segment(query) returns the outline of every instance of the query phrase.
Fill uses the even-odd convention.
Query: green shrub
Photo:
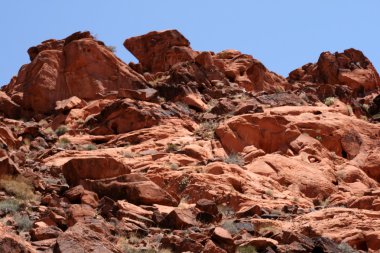
[[[21,215],[18,213],[16,213],[13,218],[17,227],[18,230],[21,231],[28,231],[32,228],[33,224],[33,221],[31,221],[28,215]]]
[[[233,209],[230,207],[226,205],[225,205],[222,204],[217,206],[219,212],[225,217],[233,216],[235,213],[234,209]]]
[[[30,181],[29,181],[25,178],[21,176],[16,176],[18,177],[3,177],[0,181],[0,187],[8,193],[14,196],[18,199],[23,200],[34,200],[38,197],[34,194],[34,189]]]
[[[329,97],[327,98],[326,98],[324,102],[325,104],[325,105],[329,106],[333,105],[335,101],[335,97]]]
[[[128,158],[133,158],[137,156],[137,154],[133,152],[127,151],[123,151],[122,153],[123,157]]]
[[[190,178],[188,176],[184,176],[179,183],[179,189],[180,191],[184,191],[188,185],[190,181]]]
[[[245,245],[247,246],[240,246],[238,247],[236,252],[239,253],[255,253],[257,252],[255,247],[250,245]]]
[[[96,150],[97,148],[97,146],[93,144],[87,144],[89,145],[85,145],[83,148],[83,150],[91,151],[92,150]]]
[[[343,253],[356,253],[359,251],[354,250],[351,246],[344,242],[342,242],[342,243],[338,245],[338,249]]]
[[[214,121],[208,121],[201,123],[198,129],[195,130],[194,134],[206,140],[213,139],[215,138],[215,130],[218,126],[218,123]]]
[[[234,153],[230,154],[224,161],[225,163],[230,164],[235,164],[241,166],[243,166],[245,163],[244,159],[238,154]]]
[[[170,153],[172,152],[176,152],[180,150],[180,148],[178,144],[170,143],[168,143],[166,148],[166,152],[170,152]]]
[[[227,220],[222,223],[221,227],[228,231],[231,235],[237,234],[239,231],[239,230],[236,226],[233,220]]]
[[[0,201],[0,211],[7,214],[8,213],[15,213],[20,210],[20,202],[18,200],[14,199],[8,199]]]
[[[69,145],[72,142],[67,138],[63,137],[59,139],[58,138],[57,145],[60,148],[66,149]]]
[[[68,128],[64,125],[62,125],[58,127],[55,131],[55,132],[57,135],[58,136],[64,135],[68,130]]]
[[[273,197],[273,190],[269,189],[268,188],[265,192],[265,194],[271,197]]]
[[[178,170],[179,169],[179,165],[175,163],[169,163],[169,166],[171,170]]]

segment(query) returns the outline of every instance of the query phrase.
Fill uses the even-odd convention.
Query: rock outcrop
[[[350,49],[340,53],[322,53],[317,63],[306,65],[290,73],[287,79],[270,71],[254,57],[235,50],[225,50],[219,53],[193,51],[188,40],[176,30],[149,33],[125,40],[124,45],[140,62],[126,64],[117,58],[110,49],[87,32],[78,32],[62,40],[49,40],[27,50],[32,62],[21,67],[18,75],[0,92],[0,216],[0,252],[199,252],[220,253],[253,252],[281,253],[290,252],[379,252],[380,238],[380,124],[379,76],[370,61],[358,50]]]
[[[320,56],[318,62],[314,64],[307,64],[298,69],[295,70],[290,73],[288,78],[290,82],[303,81],[318,83],[346,85],[353,90],[355,95],[363,96],[366,92],[376,91],[380,86],[380,78],[378,73],[368,58],[360,51],[353,49],[348,49],[341,53],[337,53],[323,52]]]
[[[133,70],[114,55],[102,42],[98,41],[88,32],[78,32],[62,40],[48,40],[37,46],[33,47],[28,50],[31,62],[21,68],[16,79],[7,86],[4,90],[11,98],[26,110],[30,110],[37,113],[50,113],[55,107],[55,102],[75,96],[87,100],[94,100],[111,91],[116,91],[122,88],[127,88],[134,89],[146,87],[144,78]],[[97,63],[102,61],[102,65]]]

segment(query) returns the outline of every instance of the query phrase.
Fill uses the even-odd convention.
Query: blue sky
[[[195,50],[208,50],[217,52],[226,49],[236,49],[252,55],[264,63],[269,69],[285,76],[292,70],[309,62],[315,62],[322,51],[339,51],[353,47],[359,49],[380,69],[380,0],[307,0],[244,0],[229,1],[223,0],[198,0],[190,1],[168,0],[101,1],[93,0],[68,0],[62,1],[32,0],[0,0],[0,26],[1,30],[0,49],[0,85],[7,84],[12,76],[16,75],[21,65],[30,62],[26,52],[28,48],[50,38],[63,38],[76,31],[89,30],[106,43],[117,47],[117,55],[126,62],[136,61],[122,45],[124,40],[132,36],[140,35],[153,30],[177,29],[187,37]]]

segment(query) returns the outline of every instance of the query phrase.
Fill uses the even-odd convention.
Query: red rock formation
[[[190,42],[180,33],[176,30],[167,30],[158,32],[156,31],[140,36],[130,38],[124,41],[124,45],[139,61],[142,66],[144,72],[161,72],[169,70],[171,66],[175,65],[176,63],[193,60],[196,54],[190,47]]]
[[[320,56],[318,62],[314,64],[307,64],[302,67],[291,72],[288,78],[290,82],[305,81],[328,84],[336,84],[345,85],[351,88],[356,95],[361,95],[367,92],[374,91],[380,87],[380,78],[378,73],[368,58],[366,58],[362,52],[354,49],[348,49],[341,53],[337,53],[323,52]]]
[[[117,90],[123,88],[141,88],[145,87],[145,83],[144,78],[133,70],[119,59],[101,42],[97,41],[87,32],[80,33],[78,32],[62,40],[48,40],[39,45],[28,50],[30,57],[31,63],[23,66],[20,70],[16,80],[8,85],[4,90],[11,97],[20,102],[24,109],[33,111],[39,113],[47,113],[53,110],[56,102],[74,96],[87,100],[93,100],[110,91]]]
[[[4,221],[0,227],[0,252],[208,252],[212,253],[259,252],[378,252],[380,243],[380,158],[379,154],[380,116],[377,72],[361,52],[351,49],[339,54],[323,53],[317,64],[309,64],[291,73],[287,80],[265,68],[257,59],[234,50],[226,50],[219,53],[192,51],[188,42],[177,30],[150,33],[126,40],[125,45],[141,63],[125,65],[113,53],[88,33],[76,33],[63,40],[49,40],[28,50],[32,62],[22,67],[19,73],[0,94],[0,218]]]

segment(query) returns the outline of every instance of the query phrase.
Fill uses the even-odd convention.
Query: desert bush
[[[91,151],[92,150],[96,150],[97,148],[97,146],[93,144],[87,144],[89,145],[84,145],[83,148],[83,150]]]
[[[37,197],[34,192],[34,189],[30,181],[25,178],[21,176],[16,176],[18,177],[3,177],[0,181],[0,187],[8,193],[14,196],[18,199],[23,200],[35,200]]]
[[[280,233],[281,231],[281,229],[277,227],[269,225],[265,226],[261,226],[258,230],[258,232],[259,234],[264,236],[265,235],[271,233],[274,235]]]
[[[325,105],[329,106],[333,105],[335,101],[335,97],[327,97],[324,102],[325,104]]]
[[[198,129],[195,130],[194,134],[202,138],[202,139],[206,139],[206,140],[215,138],[215,130],[218,126],[218,123],[214,121],[208,121],[201,123]]]
[[[127,151],[123,151],[122,153],[123,157],[128,158],[133,158],[137,156],[137,154],[133,152]]]
[[[217,206],[218,211],[225,217],[233,216],[235,213],[234,209],[233,209],[230,207],[226,205],[225,205],[222,204]]]
[[[134,244],[139,244],[142,240],[134,235],[133,235],[128,238],[128,239],[123,237],[119,239],[117,245],[120,250],[125,253],[171,253],[172,251],[165,249],[157,250],[153,247],[149,245],[145,246],[147,247],[142,247],[138,245],[137,246],[131,245]]]
[[[69,145],[72,142],[67,138],[63,137],[59,139],[58,138],[57,145],[60,148],[66,149]]]
[[[275,93],[281,93],[285,91],[283,87],[281,86],[275,86],[274,89]]]
[[[224,161],[225,163],[230,164],[235,164],[241,166],[243,166],[245,162],[243,158],[238,154],[234,153],[230,154]]]
[[[107,49],[114,53],[117,51],[116,48],[116,46],[115,46],[109,45],[111,46],[107,46]]]
[[[257,252],[255,247],[250,245],[245,245],[247,246],[240,246],[238,247],[236,252],[239,253],[255,253]]]
[[[331,202],[329,197],[325,199],[320,201],[320,206],[323,208],[327,208],[329,206],[330,202]]]
[[[234,223],[234,221],[232,220],[227,220],[222,223],[221,227],[228,231],[231,235],[237,234],[239,231],[239,230]]]
[[[20,202],[18,200],[14,199],[8,199],[0,201],[0,211],[7,214],[8,213],[16,213],[20,208]]]
[[[47,135],[52,135],[56,132],[50,127],[49,127],[45,129],[44,128],[43,133],[45,133]]]
[[[171,170],[178,170],[179,169],[179,165],[176,163],[169,163],[169,166]]]
[[[13,218],[17,227],[18,230],[21,231],[28,231],[32,228],[33,224],[33,223],[32,219],[31,221],[28,215],[22,215],[18,213],[16,213]]]
[[[273,190],[269,189],[267,189],[266,191],[265,189],[265,194],[271,197],[273,197]]]
[[[354,250],[351,246],[344,242],[343,242],[338,245],[338,249],[343,253],[356,253],[359,251]]]
[[[188,176],[184,176],[179,183],[179,187],[178,185],[180,191],[184,191],[188,185],[190,181],[190,178]]]
[[[168,143],[166,148],[166,152],[171,152],[169,153],[173,152],[176,152],[180,150],[180,146],[177,144],[172,143]]]
[[[58,127],[55,131],[55,132],[57,135],[58,136],[64,135],[68,130],[68,128],[64,125],[62,125]]]

